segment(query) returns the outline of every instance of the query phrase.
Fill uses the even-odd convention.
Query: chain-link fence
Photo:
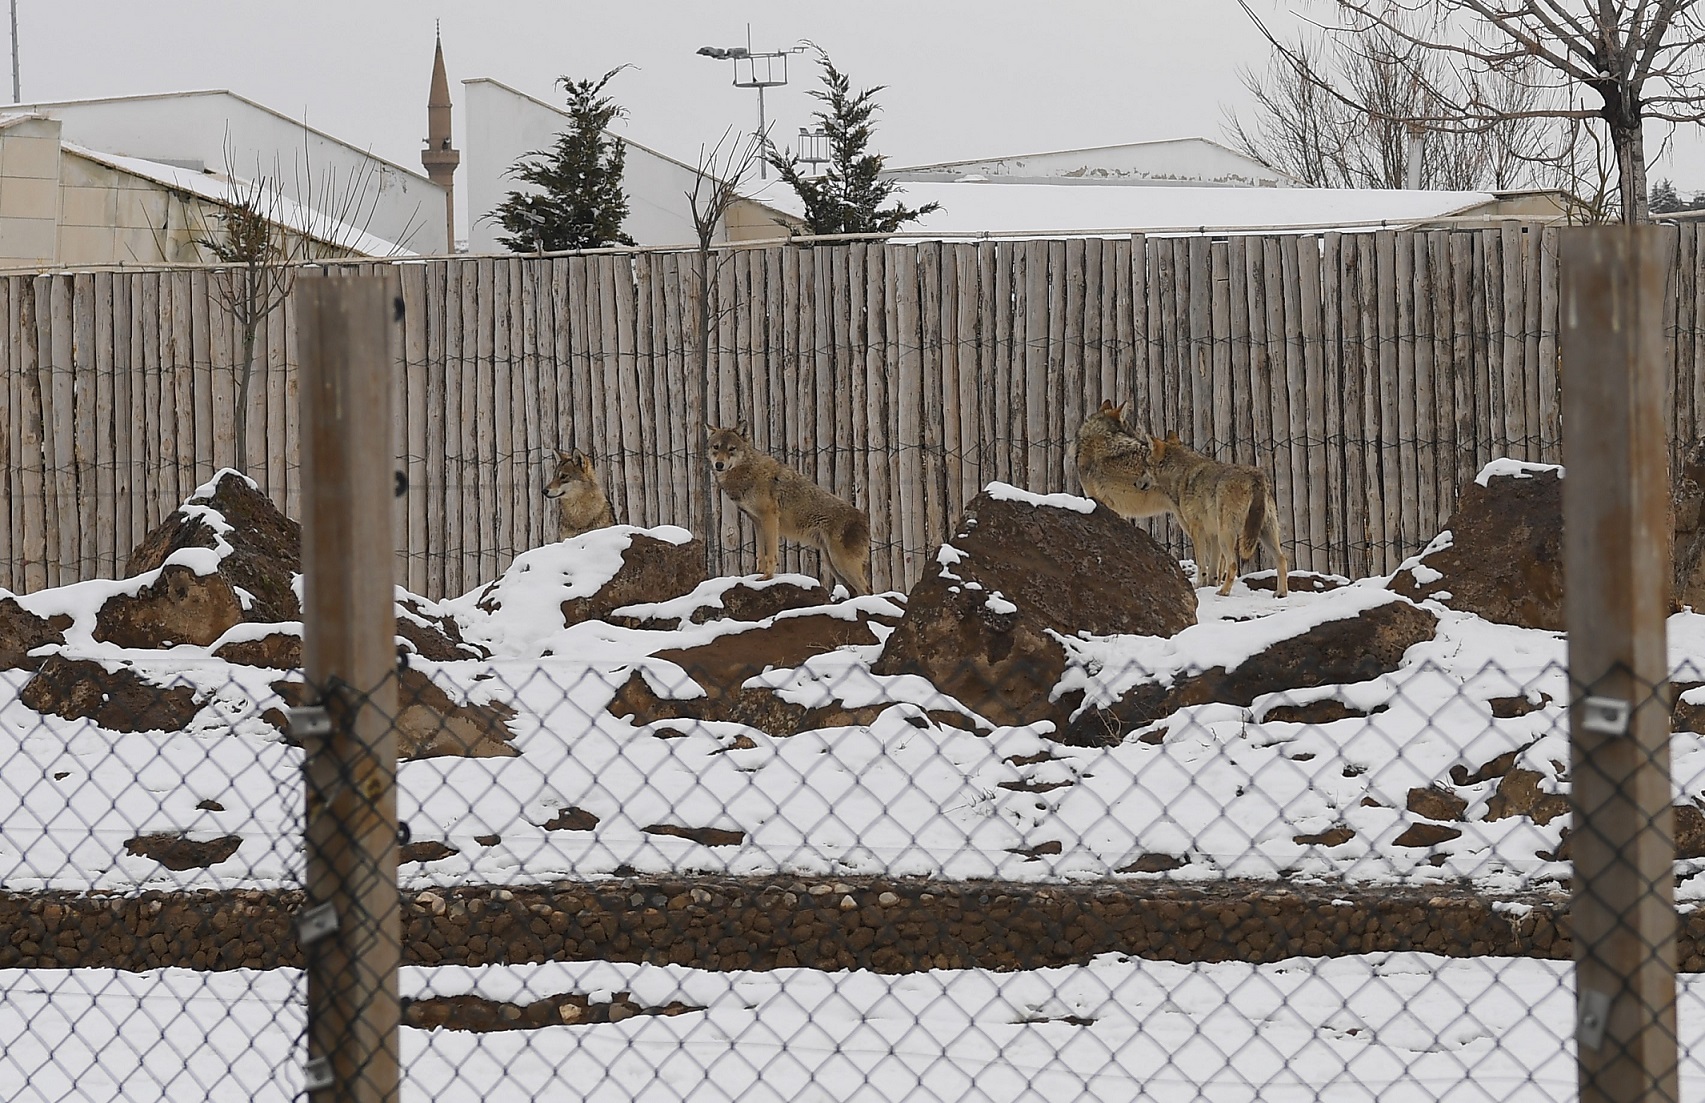
[[[1616,1046],[1577,1013],[1569,910],[1576,859],[1594,830],[1571,806],[1570,686],[1559,638],[1452,614],[1402,639],[1412,606],[1364,584],[1285,599],[1243,589],[1184,636],[1065,639],[1063,670],[1005,671],[993,689],[988,668],[877,659],[900,609],[881,596],[739,622],[651,608],[622,626],[588,621],[543,648],[563,658],[437,662],[405,653],[384,716],[397,745],[396,789],[378,792],[361,762],[303,767],[329,740],[313,701],[372,715],[381,701],[306,688],[289,631],[251,631],[216,660],[199,650],[22,655],[0,712],[0,1088],[18,1100],[294,1099],[331,1073],[308,1063],[309,1005],[398,1065],[405,1098],[478,1099],[1361,1099],[1574,1099],[1578,1041]],[[1705,864],[1705,675],[1686,667],[1633,703],[1674,716],[1672,794],[1652,826],[1676,836],[1675,869],[1644,889],[1680,901],[1680,939],[1657,934],[1644,961],[1607,963],[1623,973],[1678,967],[1682,1095],[1705,1091],[1694,1042],[1705,1025],[1705,923],[1695,918]],[[315,911],[307,847],[338,849],[349,877],[382,889],[392,852],[374,811],[394,796],[400,822],[400,912]],[[316,993],[303,972],[331,944],[352,945],[348,993],[386,982],[361,973],[400,948],[396,1003],[350,1004],[338,983]],[[1299,629],[1375,620],[1377,642],[1284,651]],[[1690,652],[1692,617],[1671,628],[1675,652]],[[400,1051],[386,1052],[385,1023],[401,1020]],[[788,659],[754,663],[758,638]]]

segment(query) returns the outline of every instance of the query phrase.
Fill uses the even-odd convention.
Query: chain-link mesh
[[[585,624],[556,658],[434,661],[405,654],[392,684],[369,697],[308,689],[286,656],[269,668],[166,653],[28,657],[6,679],[0,910],[0,1084],[9,1100],[301,1098],[310,1002],[347,1014],[336,990],[314,993],[302,970],[338,946],[352,987],[369,992],[393,921],[401,935],[400,1006],[369,1002],[329,1028],[328,1038],[402,1024],[397,1059],[405,1098],[794,1099],[1574,1099],[1578,1020],[1570,904],[1579,856],[1598,827],[1573,812],[1569,708],[1595,692],[1569,683],[1560,638],[1471,620],[1403,641],[1400,615],[1374,641],[1288,653],[1273,645],[1322,620],[1327,593],[1286,600],[1249,599],[1208,625],[1219,666],[1162,637],[1063,638],[1064,668],[1004,672],[940,661],[929,676],[876,663],[876,645],[834,646],[833,622],[888,632],[899,606],[876,596],[759,621],[793,658],[752,664],[739,645],[750,624],[680,622],[679,635],[702,643],[656,654],[659,623]],[[1683,1093],[1699,1091],[1705,923],[1694,919],[1705,870],[1705,675],[1686,667],[1631,702],[1673,717],[1670,790],[1649,820],[1678,844],[1673,869],[1617,904],[1679,900],[1679,938],[1656,937],[1642,960],[1602,962],[1623,976],[1676,961],[1683,972],[1668,1028],[1679,1033]],[[338,699],[357,728],[387,727],[398,757],[394,791],[367,790],[378,763],[304,770],[344,730]],[[392,795],[400,818],[400,912],[384,915],[388,845],[371,831]],[[316,940],[309,909],[357,889],[381,903],[366,929],[340,904],[338,931]],[[307,891],[313,847],[349,849],[345,879]],[[329,701],[330,737],[289,708]],[[1365,622],[1385,601],[1333,598]]]

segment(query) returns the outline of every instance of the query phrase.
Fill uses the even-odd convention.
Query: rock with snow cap
[[[1020,724],[1049,718],[1062,723],[1066,715],[1052,698],[1067,658],[1058,637],[1085,633],[1169,636],[1196,622],[1196,595],[1176,560],[1143,531],[1087,499],[1062,494],[1035,495],[995,482],[969,503],[952,536],[908,596],[906,613],[888,640],[874,671],[879,674],[918,674],[995,724]]]
[[[1447,529],[1418,556],[1404,563],[1389,583],[1391,589],[1417,602],[1432,597],[1451,608],[1502,623],[1552,631],[1563,631],[1564,564],[1562,550],[1562,468],[1500,459],[1486,466],[1462,493]]]

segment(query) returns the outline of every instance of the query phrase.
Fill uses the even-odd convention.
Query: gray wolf
[[[1258,542],[1277,563],[1276,594],[1283,598],[1288,592],[1288,564],[1282,549],[1275,507],[1266,476],[1256,468],[1216,461],[1183,445],[1175,432],[1165,438],[1151,438],[1148,459],[1149,483],[1172,500],[1181,523],[1196,550],[1200,568],[1222,582],[1217,592],[1227,596],[1243,561],[1253,556]]]
[[[544,489],[544,496],[556,502],[558,514],[557,540],[565,540],[595,529],[617,524],[613,509],[605,493],[591,457],[577,449],[572,452],[558,451],[552,479]]]
[[[775,574],[781,536],[821,550],[831,571],[855,596],[869,593],[868,567],[870,538],[867,514],[750,444],[744,423],[734,428],[707,427],[707,451],[718,487],[759,527],[758,570],[765,578]]]
[[[1148,474],[1150,439],[1129,429],[1123,419],[1124,405],[1115,406],[1110,400],[1104,400],[1099,410],[1090,414],[1076,434],[1075,463],[1079,480],[1086,495],[1125,518],[1134,520],[1174,513],[1174,503],[1162,492],[1153,488]]]

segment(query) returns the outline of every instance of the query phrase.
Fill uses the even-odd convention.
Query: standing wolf
[[[708,427],[708,453],[718,486],[759,528],[758,571],[769,578],[777,568],[781,535],[820,549],[834,575],[856,596],[869,593],[868,569],[870,534],[866,514],[755,447],[748,441],[744,423],[735,428]]]
[[[1174,504],[1181,523],[1195,548],[1200,568],[1222,581],[1217,593],[1228,595],[1243,561],[1254,555],[1258,541],[1277,563],[1276,595],[1283,598],[1288,593],[1288,563],[1283,552],[1274,503],[1266,476],[1256,468],[1213,460],[1183,445],[1174,432],[1164,439],[1154,438],[1149,445],[1148,467],[1151,486],[1165,493]]]
[[[1160,490],[1153,489],[1148,470],[1151,444],[1149,438],[1133,432],[1123,421],[1124,406],[1104,400],[1099,410],[1090,414],[1078,431],[1075,448],[1075,464],[1080,483],[1088,496],[1126,519],[1142,519],[1174,512],[1173,502]]]
[[[558,513],[558,540],[566,540],[597,528],[611,526],[616,523],[614,512],[602,486],[591,457],[577,449],[571,453],[558,451],[553,477],[544,490],[545,497],[556,501]]]

